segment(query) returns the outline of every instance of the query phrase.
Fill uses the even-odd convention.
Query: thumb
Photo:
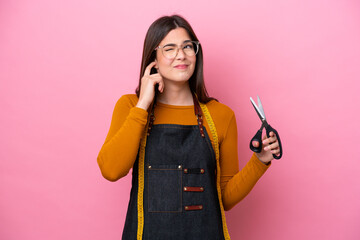
[[[259,146],[259,142],[257,141],[252,141],[252,145],[257,148]]]

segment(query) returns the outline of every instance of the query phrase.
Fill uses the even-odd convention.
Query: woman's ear
[[[155,64],[151,69],[150,75],[151,74],[159,73],[158,72],[157,60],[156,59],[152,62],[155,62]]]

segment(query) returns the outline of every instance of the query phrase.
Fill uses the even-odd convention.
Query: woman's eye
[[[193,47],[193,45],[191,44],[187,44],[189,45],[185,45],[184,48],[185,49],[192,49]]]
[[[169,52],[170,51],[174,51],[174,48],[172,47],[167,47],[169,48],[164,48],[164,51]]]

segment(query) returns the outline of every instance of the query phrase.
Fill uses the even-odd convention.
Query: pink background
[[[249,97],[261,96],[269,123],[279,131],[284,147],[283,159],[275,162],[246,199],[226,214],[231,238],[248,240],[263,239],[275,240],[302,239],[360,239],[360,181],[358,175],[360,168],[359,126],[360,76],[360,2],[350,0],[282,0],[214,1],[210,0],[192,1],[132,1],[56,0],[10,1],[2,0],[0,4],[0,142],[0,239],[55,239],[120,239],[128,202],[131,175],[113,184],[102,178],[96,162],[96,157],[108,131],[114,105],[121,95],[134,92],[138,79],[143,40],[148,27],[157,18],[165,14],[178,13],[187,18],[195,30],[204,48],[206,81],[209,93],[232,108],[236,112],[239,134],[239,161],[242,168],[252,154],[248,147],[249,141],[259,127],[260,122],[249,101]]]

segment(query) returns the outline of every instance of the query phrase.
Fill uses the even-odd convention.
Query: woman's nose
[[[181,47],[180,49],[179,47],[178,52],[176,56],[176,59],[183,59],[187,56],[186,55],[183,49]]]

